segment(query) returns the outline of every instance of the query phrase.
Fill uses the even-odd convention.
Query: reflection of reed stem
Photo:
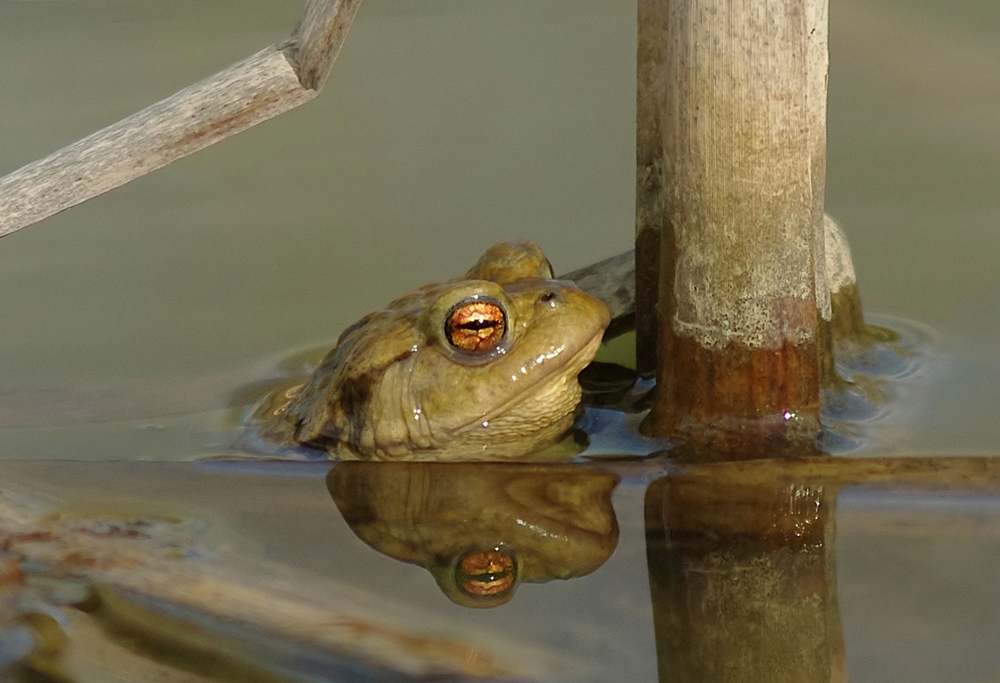
[[[786,484],[728,485],[710,481],[685,479],[684,474],[659,480],[650,487],[646,497],[647,553],[661,683],[753,683],[814,683],[846,680],[843,644],[837,605],[834,551],[834,516],[835,490],[821,486]]]

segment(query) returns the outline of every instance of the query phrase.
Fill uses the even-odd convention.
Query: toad
[[[347,328],[305,384],[285,392],[269,408],[261,430],[267,437],[326,451],[335,458],[373,460],[502,460],[522,458],[556,443],[573,427],[582,394],[577,376],[595,355],[610,318],[607,307],[568,281],[554,280],[551,266],[538,246],[528,241],[495,244],[460,278],[415,289]]]

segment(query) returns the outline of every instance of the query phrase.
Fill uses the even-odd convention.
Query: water
[[[987,2],[907,3],[893,1],[872,3],[840,2],[831,7],[831,22],[827,210],[842,221],[851,242],[862,295],[868,309],[916,319],[941,332],[937,366],[930,368],[919,417],[906,423],[906,447],[922,453],[996,453],[997,423],[991,416],[999,388],[996,342],[1000,319],[994,293],[1000,290],[997,189],[999,180],[997,121],[1000,116],[1000,91],[992,85],[1000,78],[1000,49],[996,40],[999,8]]]
[[[316,629],[275,644],[283,653],[323,635],[322,609],[369,617],[396,633],[444,639],[417,645],[452,663],[475,651],[537,680],[657,680],[656,643],[643,507],[648,482],[663,473],[654,466],[620,466],[623,479],[612,496],[620,532],[616,549],[599,569],[582,578],[521,586],[507,606],[472,611],[450,603],[426,570],[380,553],[357,538],[330,499],[323,468],[258,472],[189,462],[226,451],[234,437],[228,418],[233,392],[275,373],[283,358],[332,340],[344,326],[414,285],[463,272],[491,242],[525,236],[541,244],[558,271],[569,271],[630,247],[633,223],[635,6],[612,0],[366,1],[321,98],[293,112],[0,242],[0,445],[4,490],[23,496],[11,509],[43,514],[54,510],[178,519],[197,558],[177,569],[257,597],[303,608]],[[867,310],[909,318],[936,331],[931,355],[878,427],[880,449],[904,455],[997,454],[1000,424],[993,415],[1000,387],[995,338],[998,332],[1000,182],[1000,5],[979,0],[946,3],[842,0],[832,5],[827,209],[846,228]],[[0,3],[0,173],[8,172],[218,70],[289,33],[301,2],[21,2]],[[836,502],[836,582],[847,666],[851,681],[990,680],[1000,667],[990,645],[997,643],[995,493],[895,493],[884,488],[844,488]],[[77,679],[101,680],[85,653],[106,646],[95,617],[78,617]],[[252,627],[284,627],[249,600],[229,599]],[[234,642],[253,642],[253,633],[236,631]],[[225,624],[201,616],[218,635]],[[157,660],[137,657],[132,672]]]

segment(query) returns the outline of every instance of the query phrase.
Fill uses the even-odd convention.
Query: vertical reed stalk
[[[639,187],[639,249],[653,242],[648,233],[658,231],[658,400],[643,430],[690,444],[723,458],[808,452],[819,427],[819,347],[817,281],[821,262],[823,170],[825,163],[825,26],[824,0],[644,0],[640,4],[639,73],[639,174],[655,177]],[[638,277],[648,257],[636,255]]]

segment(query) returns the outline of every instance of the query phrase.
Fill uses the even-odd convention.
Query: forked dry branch
[[[351,26],[361,0],[308,0],[303,16],[290,37],[81,140],[0,178],[0,238],[148,173],[311,100],[319,93]]]

